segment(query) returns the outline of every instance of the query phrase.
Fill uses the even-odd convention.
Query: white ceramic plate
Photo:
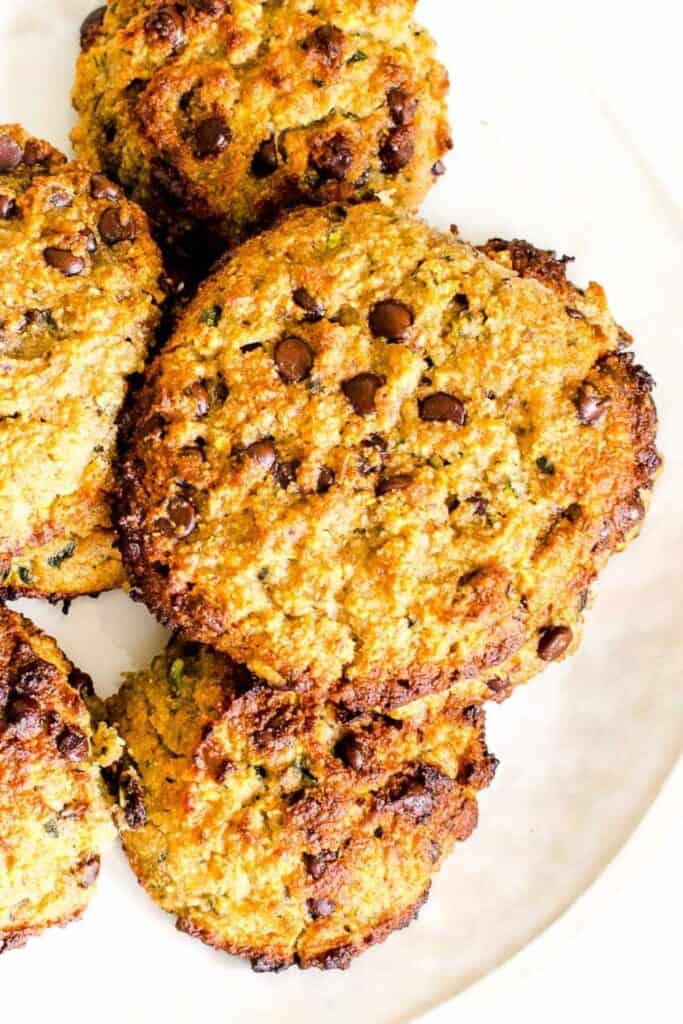
[[[147,901],[117,850],[105,862],[97,898],[82,923],[47,935],[0,961],[3,1019],[112,1022],[213,1020],[252,1023],[294,1020],[405,1022],[463,990],[528,945],[586,891],[640,823],[679,756],[683,729],[680,682],[683,665],[681,550],[683,346],[680,337],[681,224],[672,198],[650,163],[650,155],[671,156],[667,123],[653,115],[634,132],[624,100],[631,82],[623,44],[642,30],[620,13],[621,47],[615,47],[608,12],[581,0],[568,13],[542,2],[468,4],[423,0],[422,17],[436,35],[452,75],[455,148],[448,173],[426,203],[425,215],[444,227],[456,221],[465,237],[520,236],[578,257],[572,273],[579,284],[592,274],[606,286],[615,314],[637,337],[637,353],[660,382],[661,444],[668,459],[643,536],[626,554],[614,560],[600,584],[581,652],[490,712],[489,741],[502,762],[494,787],[481,798],[481,827],[448,862],[418,923],[360,959],[347,974],[290,971],[280,976],[256,976],[244,965],[173,931],[172,921]],[[89,8],[87,0],[0,1],[0,121],[23,121],[28,129],[66,147],[71,115],[68,101],[78,25]],[[163,630],[121,593],[75,602],[68,617],[40,602],[22,602],[22,609],[57,637],[69,656],[92,674],[102,695],[115,688],[120,671],[144,665],[163,643]],[[675,38],[659,31],[658,54],[669,52]],[[666,6],[654,0],[649,21],[663,29],[653,9]]]

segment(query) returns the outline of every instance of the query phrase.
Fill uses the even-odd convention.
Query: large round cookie
[[[574,649],[590,584],[609,556],[637,531],[658,462],[650,378],[621,350],[629,339],[613,322],[598,284],[579,291],[566,281],[563,262],[524,243],[489,243],[488,256],[452,236],[444,236],[407,215],[370,205],[297,212],[270,232],[245,244],[205,283],[151,370],[130,418],[122,467],[120,511],[124,556],[136,591],[165,622],[234,656],[277,684],[318,688],[351,707],[399,706],[418,695],[478,679],[499,694]]]
[[[108,502],[112,487],[111,457],[115,439],[115,422],[126,392],[128,375],[141,369],[159,317],[161,263],[142,211],[122,197],[121,189],[77,163],[70,163],[47,143],[33,138],[17,125],[0,126],[0,590],[5,594],[29,593],[62,598],[96,592],[122,583],[121,561],[115,549]]]
[[[455,842],[468,837],[477,823],[477,792],[489,783],[497,764],[484,745],[483,710],[473,706],[463,710],[451,697],[428,698],[391,716],[369,715],[344,724],[326,704],[269,686],[221,655],[199,646],[174,643],[145,671],[130,676],[119,693],[108,702],[109,716],[127,743],[127,759],[120,766],[127,817],[121,836],[136,876],[154,900],[177,917],[179,928],[221,949],[250,958],[256,970],[276,970],[296,963],[303,967],[346,967],[353,957],[412,920],[428,893],[431,880]]]
[[[269,3],[250,0],[196,0],[175,4],[130,0],[99,8],[84,26],[73,98],[80,119],[72,138],[80,157],[117,178],[150,213],[164,234],[175,241],[199,222],[231,244],[287,206],[382,195],[387,200],[415,207],[444,168],[440,160],[450,145],[446,106],[447,74],[435,59],[431,36],[412,20],[416,0],[322,0],[314,5],[292,0]]]
[[[21,946],[31,936],[54,924],[62,925],[81,916],[91,898],[99,870],[101,854],[115,836],[98,766],[120,756],[120,744],[110,728],[100,723],[95,733],[83,697],[89,700],[93,692],[89,678],[69,663],[53,641],[20,615],[0,606],[0,953]]]

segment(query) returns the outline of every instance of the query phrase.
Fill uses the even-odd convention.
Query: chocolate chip
[[[125,818],[128,825],[133,830],[144,826],[147,822],[147,814],[144,804],[141,786],[137,778],[129,771],[124,771],[119,777],[119,797],[122,803]]]
[[[25,696],[37,696],[44,693],[54,681],[57,675],[57,670],[53,665],[41,659],[33,659],[18,667],[13,682],[13,687],[16,693]]]
[[[144,27],[146,34],[164,41],[174,48],[181,46],[184,41],[183,20],[177,8],[170,6],[165,6],[157,9],[146,17]]]
[[[101,28],[104,16],[106,12],[106,6],[102,6],[93,10],[83,21],[80,28],[80,43],[82,51],[87,51],[95,42]]]
[[[195,153],[198,158],[202,159],[216,156],[228,146],[232,138],[232,133],[224,118],[219,116],[214,116],[206,119],[199,124],[195,131]]]
[[[73,201],[72,196],[64,190],[57,190],[52,192],[48,200],[48,205],[52,208],[62,209],[70,207]]]
[[[91,677],[84,672],[74,667],[69,674],[68,680],[70,685],[83,697],[90,697],[94,695],[94,689]]]
[[[279,486],[286,490],[291,484],[296,482],[297,472],[301,464],[299,460],[291,460],[287,462],[276,462],[273,467],[273,474],[275,479]]]
[[[251,170],[255,177],[260,178],[265,178],[271,176],[278,168],[278,156],[277,149],[274,138],[271,137],[260,144],[252,159],[251,166]]]
[[[176,495],[168,502],[167,511],[168,518],[173,527],[175,535],[181,538],[189,535],[195,527],[196,523],[196,511],[192,502],[187,498],[181,495]]]
[[[387,94],[387,102],[392,119],[397,126],[404,126],[412,123],[417,109],[418,103],[417,99],[406,92],[403,88],[396,87],[389,90]]]
[[[369,324],[372,334],[376,337],[382,337],[392,341],[398,341],[405,336],[414,322],[414,315],[411,309],[403,303],[395,300],[385,300],[375,304],[370,311]]]
[[[98,225],[99,232],[104,242],[111,246],[124,241],[133,241],[136,236],[135,222],[131,216],[126,222],[122,221],[121,211],[115,207],[109,207],[101,216]]]
[[[0,138],[0,173],[5,173],[15,169],[21,163],[23,155],[22,147],[13,139],[7,135],[2,135]]]
[[[45,261],[48,265],[61,272],[64,276],[69,277],[78,275],[83,271],[85,264],[83,259],[73,254],[71,251],[54,247],[47,247],[43,253]]]
[[[289,384],[302,381],[310,375],[314,360],[314,354],[306,342],[299,338],[291,336],[279,341],[274,350],[274,359],[279,375],[284,382]]]
[[[323,466],[319,472],[316,489],[318,494],[322,494],[326,493],[331,489],[335,482],[336,478],[335,472],[331,468]]]
[[[435,177],[443,176],[446,172],[446,166],[443,161],[439,160],[432,165],[431,172]]]
[[[84,889],[91,888],[96,882],[100,872],[100,860],[99,856],[94,856],[78,864],[77,868],[78,882],[79,886]]]
[[[351,144],[344,134],[340,132],[333,136],[318,143],[311,154],[310,159],[312,165],[318,172],[323,180],[332,180],[340,182],[344,180],[353,162],[353,150]]]
[[[40,705],[33,697],[13,696],[7,705],[5,712],[6,720],[12,727],[14,734],[22,739],[30,738],[39,732],[41,724]]]
[[[318,881],[322,878],[331,864],[336,862],[339,854],[335,851],[324,850],[315,855],[307,853],[303,853],[303,860],[307,873],[313,880]]]
[[[0,219],[10,219],[16,211],[16,204],[14,199],[6,195],[0,194]]]
[[[377,391],[385,382],[384,378],[371,373],[361,373],[341,383],[342,389],[357,414],[363,416],[371,414],[375,411],[375,400]]]
[[[305,288],[299,287],[293,291],[292,296],[294,303],[304,311],[305,315],[304,319],[310,322],[317,322],[324,318],[326,310],[323,304],[312,296]]]
[[[83,228],[79,233],[85,242],[85,247],[87,252],[92,253],[96,251],[98,247],[97,241],[93,232],[86,228]]]
[[[323,898],[319,899],[309,898],[307,901],[307,908],[309,914],[313,920],[330,916],[336,909],[336,903],[332,900]]]
[[[244,450],[244,454],[266,470],[271,469],[277,460],[277,454],[275,446],[271,440],[261,440],[250,445]]]
[[[196,381],[185,389],[185,393],[195,402],[195,417],[202,418],[208,414],[210,402],[208,390],[201,381]]]
[[[573,319],[585,319],[584,314],[580,311],[575,308],[567,306],[566,308],[566,312],[569,317]]]
[[[583,425],[591,426],[596,424],[604,415],[610,402],[609,398],[601,397],[596,391],[588,387],[584,387],[577,395],[575,399],[575,404],[577,411],[578,418]]]
[[[419,401],[419,415],[422,420],[428,422],[453,422],[460,426],[466,424],[466,414],[465,407],[462,401],[456,397],[444,392],[436,392],[424,398]]]
[[[395,129],[388,134],[382,142],[379,153],[383,174],[394,175],[401,171],[413,158],[415,150],[414,129],[410,126],[403,126]]]
[[[566,626],[552,626],[543,630],[538,645],[538,656],[543,660],[548,662],[557,660],[562,657],[572,643],[573,635],[572,630]]]
[[[101,174],[96,174],[92,176],[90,183],[90,192],[92,197],[96,199],[104,199],[115,200],[119,198],[121,194],[120,188],[109,180],[107,177]]]
[[[86,736],[78,730],[67,727],[57,736],[56,743],[57,748],[64,759],[70,762],[79,762],[85,760],[89,752],[88,742]]]
[[[481,494],[476,494],[466,499],[467,501],[472,507],[473,514],[482,516],[486,515],[489,503]]]
[[[378,484],[376,490],[377,497],[380,497],[392,492],[404,490],[408,488],[413,483],[413,478],[409,475],[401,474],[381,480]]]
[[[403,789],[394,803],[395,808],[409,815],[418,824],[423,822],[429,818],[433,810],[433,797],[422,780],[413,778]]]
[[[335,756],[341,760],[345,766],[356,771],[361,771],[364,766],[364,756],[362,748],[356,736],[351,733],[347,733],[336,745],[334,750]]]
[[[304,49],[316,52],[331,66],[340,66],[343,56],[344,34],[337,26],[327,24],[319,27],[311,33],[303,43]]]

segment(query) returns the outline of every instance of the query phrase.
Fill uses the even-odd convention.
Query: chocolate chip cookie
[[[447,74],[434,57],[434,44],[426,30],[412,20],[416,0],[360,0],[356,3],[322,0],[314,5],[291,0],[269,3],[246,0],[187,0],[174,4],[130,0],[102,7],[84,23],[73,100],[80,119],[72,137],[79,156],[114,177],[147,209],[164,236],[177,243],[201,224],[206,232],[232,244],[253,228],[265,226],[285,206],[381,196],[386,201],[415,207],[444,169],[442,158],[451,144],[446,110]]]
[[[612,320],[600,285],[579,289],[566,280],[565,261],[522,242],[491,241],[483,252],[402,212],[376,204],[297,211],[270,232],[246,243],[205,283],[151,369],[125,428],[119,510],[124,556],[136,592],[163,621],[230,654],[275,684],[316,690],[352,709],[399,706],[421,695],[453,686],[499,695],[575,649],[590,586],[611,553],[622,548],[641,525],[658,462],[652,380],[624,349],[630,339]]]
[[[116,419],[125,395],[128,375],[141,370],[159,318],[161,263],[142,211],[124,198],[119,187],[78,163],[71,163],[48,144],[31,137],[17,125],[0,126],[0,369],[0,590],[5,595],[28,593],[63,598],[120,586],[123,576],[110,519],[109,498],[113,486],[111,465]]]
[[[226,657],[196,645],[173,644],[145,671],[129,676],[120,692],[108,702],[108,712],[127,745],[125,805],[134,791],[138,802],[123,815],[123,845],[139,881],[158,904],[176,916],[178,928],[220,949],[249,958],[256,971],[274,971],[295,963],[302,967],[346,968],[353,957],[409,923],[427,896],[431,880],[454,843],[468,837],[477,823],[477,793],[491,781],[496,765],[485,744],[483,710],[474,706],[464,709],[449,696],[425,699],[390,716],[371,714],[343,722],[330,707],[305,696],[272,688]]]
[[[101,854],[115,836],[99,766],[120,757],[120,742],[112,730],[101,722],[95,730],[85,703],[93,698],[90,678],[70,664],[53,641],[20,615],[0,606],[0,953],[22,946],[28,938],[55,924],[63,925],[81,916],[91,898],[99,871]]]

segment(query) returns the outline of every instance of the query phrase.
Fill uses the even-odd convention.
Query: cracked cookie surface
[[[90,900],[99,871],[101,854],[116,836],[100,775],[100,765],[119,756],[121,747],[113,731],[103,723],[94,728],[86,703],[92,699],[92,681],[65,658],[54,641],[17,613],[0,606],[0,953],[22,946],[28,938],[53,925],[62,925],[81,916]]]
[[[117,178],[149,212],[164,236],[175,242],[200,224],[232,245],[252,229],[269,223],[280,209],[298,204],[361,199],[381,194],[386,200],[415,208],[444,168],[441,159],[451,144],[446,110],[447,72],[435,59],[434,44],[426,30],[411,20],[416,0],[361,0],[353,5],[339,0],[264,2],[245,0],[177,3],[111,1],[83,37],[72,101],[80,117],[72,138],[80,157]]]
[[[124,425],[119,505],[123,555],[135,591],[161,619],[195,640],[220,648],[275,684],[315,690],[351,708],[390,707],[450,686],[500,695],[575,648],[590,585],[611,552],[620,549],[639,528],[658,461],[650,377],[622,349],[628,340],[610,316],[602,289],[593,283],[583,292],[566,281],[563,261],[526,243],[490,242],[484,253],[405,214],[374,204],[297,212],[235,252],[203,286],[150,370]]]
[[[474,706],[464,709],[447,694],[425,699],[390,716],[375,713],[342,722],[332,707],[293,692],[276,690],[217,652],[176,641],[144,671],[128,676],[120,692],[107,702],[108,716],[127,744],[127,797],[135,787],[139,798],[132,815],[130,801],[121,839],[137,878],[155,901],[177,917],[179,928],[218,948],[250,959],[255,970],[277,970],[291,965],[344,968],[358,954],[412,920],[428,893],[431,880],[454,843],[467,838],[477,823],[477,794],[492,779],[497,763],[485,747],[483,710]]]
[[[109,499],[113,487],[111,461],[115,440],[115,422],[126,393],[128,375],[141,370],[159,318],[161,263],[142,211],[125,199],[118,187],[78,163],[70,163],[49,144],[31,137],[17,125],[0,126],[0,361],[0,591],[5,596],[28,594],[62,598],[97,592],[122,584],[123,574],[111,522]]]

